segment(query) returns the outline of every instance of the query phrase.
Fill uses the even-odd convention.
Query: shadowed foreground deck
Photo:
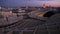
[[[14,24],[11,24],[9,27],[8,25],[3,27],[3,25],[0,29],[0,34],[60,34],[60,15],[59,14],[55,14],[57,15],[54,15],[47,20],[48,21],[43,21],[35,19],[24,19],[19,21]]]

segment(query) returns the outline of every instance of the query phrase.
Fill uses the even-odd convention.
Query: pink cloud
[[[54,1],[48,1],[47,0],[46,5],[50,5],[56,7],[60,7],[60,2]]]

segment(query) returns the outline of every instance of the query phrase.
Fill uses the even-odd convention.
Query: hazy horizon
[[[0,6],[6,6],[7,8],[7,6],[11,7],[16,6],[16,7],[25,6],[30,6],[34,7],[35,6],[39,7],[43,5],[44,4],[49,5],[53,7],[60,7],[60,0],[0,0]]]

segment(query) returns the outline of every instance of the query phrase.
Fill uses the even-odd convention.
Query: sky
[[[42,6],[43,4],[50,5],[54,7],[60,7],[60,0],[0,0],[0,6],[19,6],[17,7],[24,6]]]

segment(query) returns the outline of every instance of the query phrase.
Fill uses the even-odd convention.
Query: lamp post
[[[0,10],[2,13],[2,7],[0,5]]]

